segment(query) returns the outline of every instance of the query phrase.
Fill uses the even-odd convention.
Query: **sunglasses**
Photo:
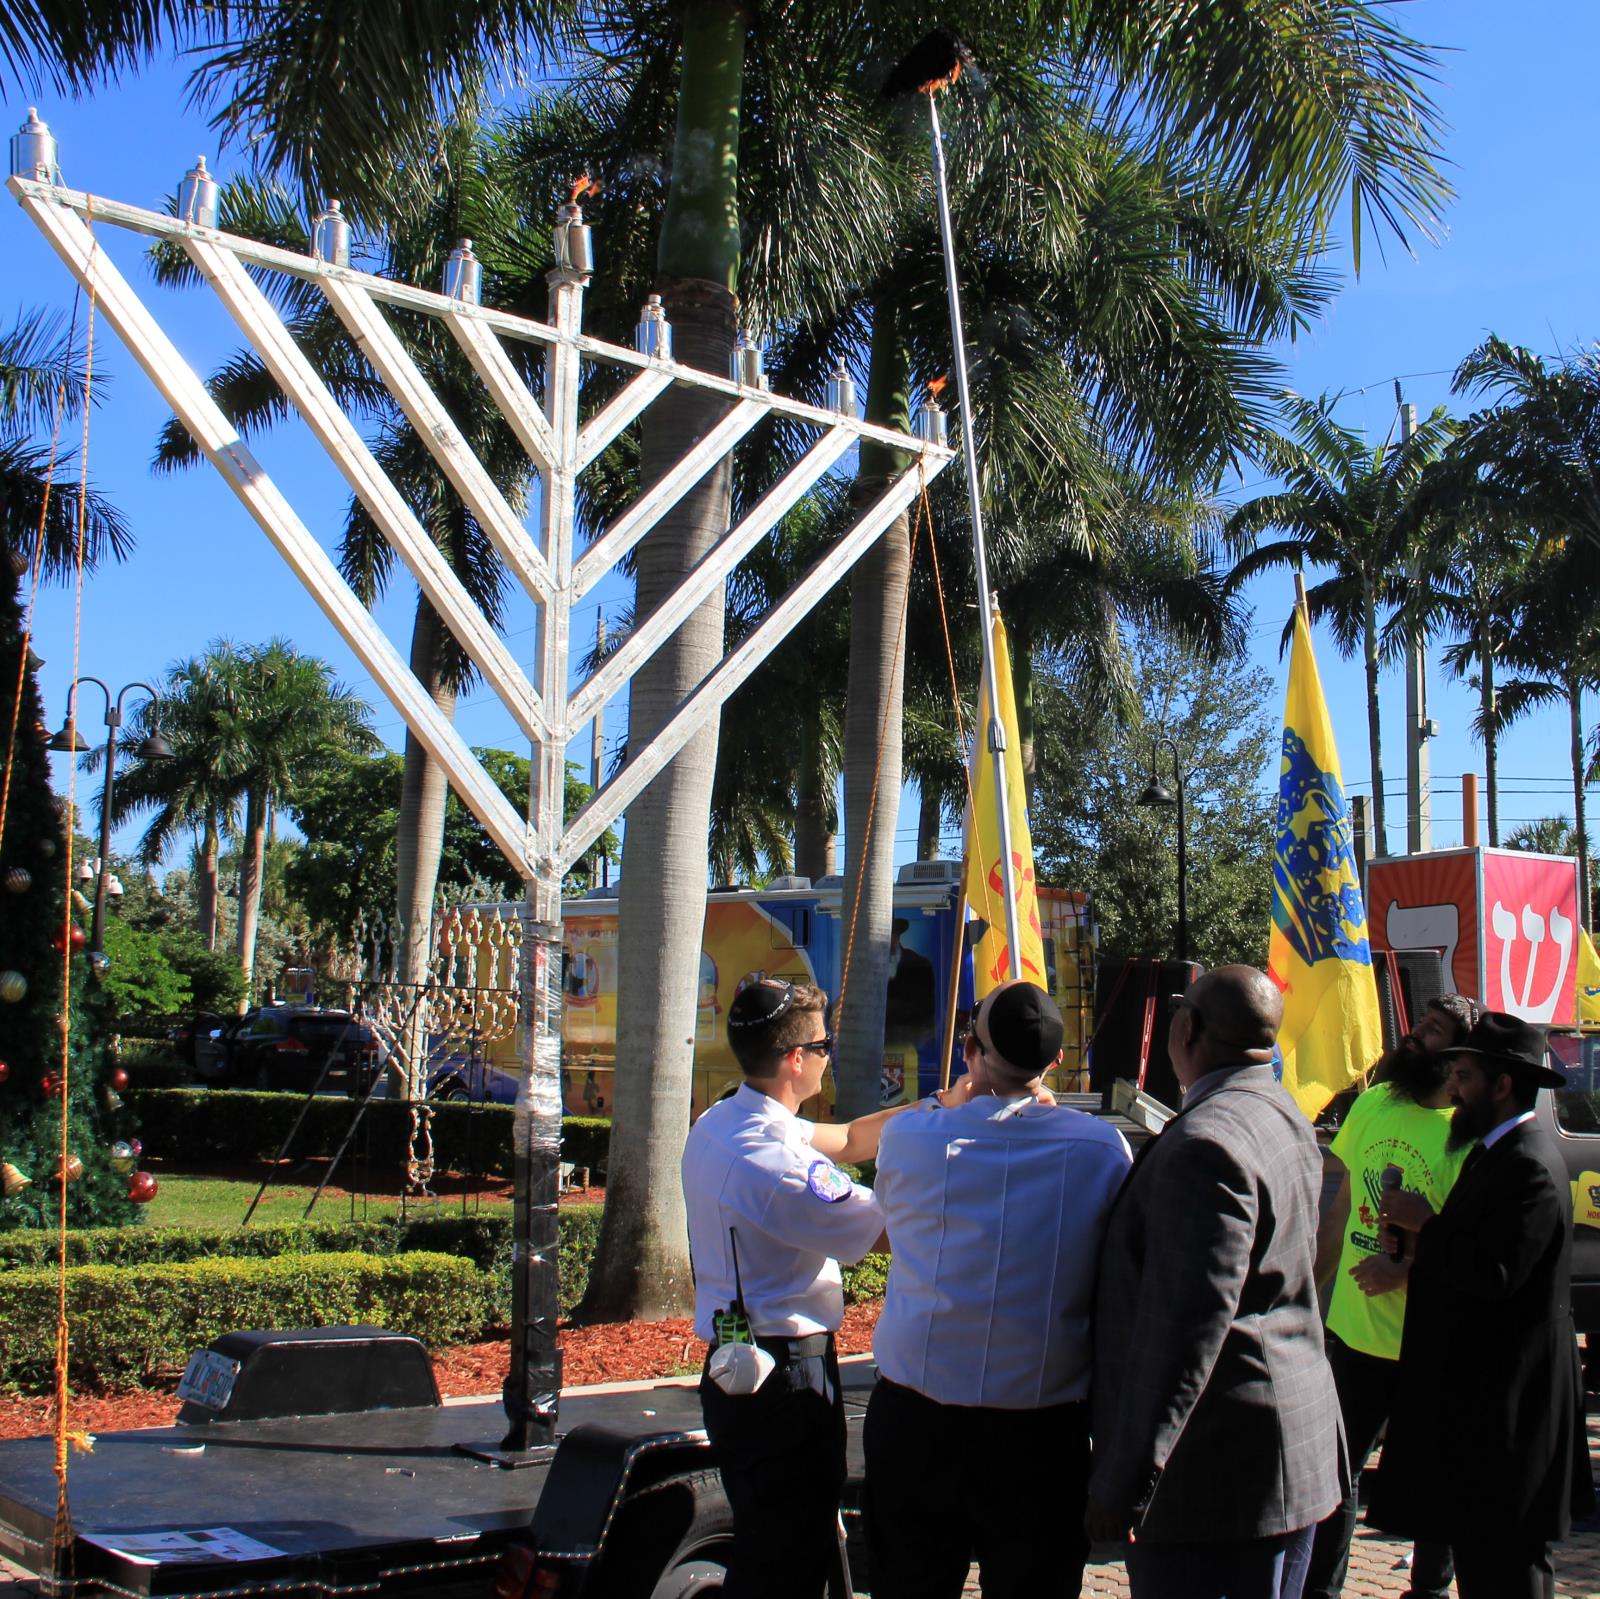
[[[815,1041],[810,1041],[790,1047],[810,1051],[831,1058],[835,1050],[835,1036],[830,1033]]]

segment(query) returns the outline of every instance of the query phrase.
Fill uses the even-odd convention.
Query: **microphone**
[[[1401,1168],[1392,1163],[1385,1166],[1380,1177],[1380,1186],[1384,1195],[1397,1193],[1402,1189],[1404,1178]],[[1391,1226],[1386,1229],[1390,1238],[1389,1257],[1396,1262],[1404,1259],[1406,1242],[1404,1232],[1397,1227]]]

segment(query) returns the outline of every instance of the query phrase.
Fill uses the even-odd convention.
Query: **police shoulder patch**
[[[807,1185],[810,1192],[819,1199],[827,1203],[837,1203],[847,1198],[853,1187],[850,1177],[830,1161],[819,1159],[812,1162],[808,1170]]]

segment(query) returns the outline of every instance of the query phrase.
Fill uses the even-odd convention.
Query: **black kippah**
[[[1047,993],[1032,983],[1020,982],[1001,990],[989,998],[984,1016],[987,1032],[994,1052],[1002,1061],[1031,1078],[1051,1066],[1062,1049],[1064,1026],[1058,1009]]]
[[[762,978],[743,987],[736,995],[730,1007],[726,1025],[730,1034],[741,1033],[762,1027],[784,1015],[792,1007],[794,996],[793,985],[781,979]]]

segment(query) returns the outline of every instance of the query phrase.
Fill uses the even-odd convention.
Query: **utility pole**
[[[1427,714],[1425,646],[1421,632],[1414,627],[1409,631],[1405,657],[1407,781],[1407,853],[1415,854],[1431,850],[1431,814],[1430,769],[1427,741],[1435,729]],[[1415,428],[1415,406],[1405,403],[1398,378],[1394,381],[1402,448],[1410,441]],[[1410,562],[1413,593],[1421,578],[1421,553]]]

